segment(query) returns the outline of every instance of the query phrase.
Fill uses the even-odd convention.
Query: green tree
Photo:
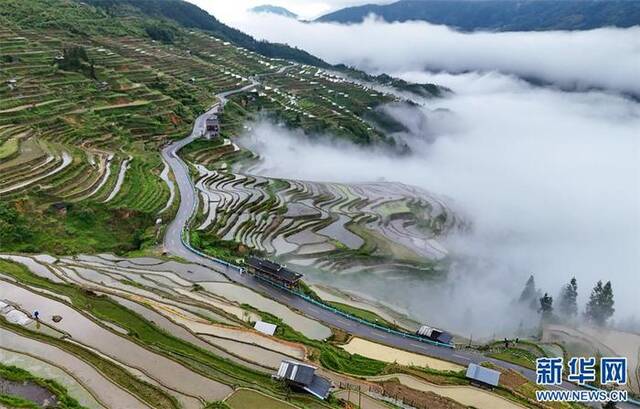
[[[552,315],[553,311],[553,298],[546,293],[539,299],[540,303],[540,310],[542,314],[542,318],[544,319],[548,319]]]
[[[15,250],[19,244],[23,243],[31,238],[31,233],[28,227],[27,220],[24,216],[19,213],[14,205],[6,202],[0,202],[0,249],[7,250]]]
[[[602,281],[598,281],[592,290],[589,301],[586,308],[586,317],[597,325],[605,325],[607,321],[615,312],[612,285],[610,281],[603,285]]]
[[[577,281],[575,277],[573,277],[570,282],[561,291],[559,303],[559,310],[560,314],[566,317],[572,318],[576,316],[578,311],[577,302],[578,288]]]
[[[526,305],[533,310],[537,310],[538,300],[540,296],[539,290],[536,289],[535,279],[533,273],[527,281],[523,290],[519,298],[519,302],[524,305]]]
[[[66,71],[74,71],[82,73],[91,78],[96,79],[95,64],[90,60],[86,51],[83,47],[75,46],[63,48],[63,58],[58,63],[59,68]]]

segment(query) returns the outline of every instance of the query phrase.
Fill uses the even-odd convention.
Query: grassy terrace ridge
[[[285,323],[279,318],[271,314],[257,310],[248,304],[243,304],[242,307],[250,311],[256,312],[260,316],[263,321],[277,325],[275,336],[281,339],[292,342],[300,343],[312,348],[311,359],[320,363],[324,367],[337,372],[358,376],[373,376],[383,374],[388,364],[358,355],[353,355],[334,345],[330,342],[326,342],[311,340]]]
[[[18,150],[19,144],[19,140],[16,138],[10,138],[2,143],[0,146],[0,160],[4,160],[14,155]]]
[[[233,393],[230,397],[225,400],[225,404],[232,409],[258,408],[265,409],[291,409],[296,407],[286,402],[274,399],[253,390],[241,389]]]
[[[504,341],[496,341],[482,347],[481,350],[488,352],[487,356],[522,366],[530,369],[535,370],[536,366],[536,359],[540,357],[548,357],[547,353],[537,344],[526,340],[520,340],[516,345],[512,339],[510,348],[504,348]]]
[[[185,1],[179,0],[87,0],[88,3],[106,10],[110,15],[117,16],[123,14],[129,14],[131,9],[126,6],[133,6],[146,16],[165,18],[170,19],[187,28],[194,28],[209,32],[226,41],[232,42],[247,49],[261,54],[267,57],[287,59],[301,63],[324,67],[329,66],[324,61],[302,50],[285,45],[256,40],[250,36],[223,24],[205,11],[194,5]]]
[[[167,333],[142,317],[111,299],[70,284],[55,283],[31,273],[23,267],[0,260],[0,269],[8,275],[16,279],[24,285],[45,289],[70,298],[73,307],[78,310],[87,312],[99,319],[115,324],[127,330],[130,339],[175,359],[198,372],[200,366],[207,369],[206,375],[223,383],[251,386],[259,386],[276,391],[276,384],[271,381],[269,377],[238,365],[173,336]]]

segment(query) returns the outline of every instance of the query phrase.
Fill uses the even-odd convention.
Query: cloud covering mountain
[[[640,29],[602,29],[578,33],[556,32],[535,33],[465,34],[423,23],[388,24],[372,20],[353,26],[275,22],[271,17],[241,24],[241,28],[274,41],[287,40],[332,62],[351,64],[374,73],[388,72],[410,81],[439,83],[455,91],[448,98],[424,100],[420,110],[389,111],[412,131],[397,136],[412,146],[412,155],[401,159],[381,152],[321,143],[268,126],[256,126],[248,141],[265,159],[261,172],[274,176],[315,180],[366,181],[381,179],[409,183],[449,197],[456,208],[473,221],[473,234],[449,238],[448,246],[460,261],[453,264],[449,281],[436,287],[412,280],[381,284],[384,280],[351,281],[349,277],[336,278],[335,284],[364,291],[383,300],[391,299],[414,315],[462,331],[477,325],[497,331],[514,331],[520,319],[505,320],[528,274],[535,273],[540,287],[554,295],[574,274],[579,280],[582,306],[596,280],[613,280],[618,319],[640,314],[636,296],[640,283],[640,152],[640,104],[621,93],[640,93],[640,86],[636,79],[640,60]],[[552,86],[535,86],[519,77],[536,77]],[[601,91],[565,92],[559,87],[583,90],[598,87]],[[444,312],[439,306],[444,302],[461,306]],[[469,310],[485,320],[469,320]]]
[[[457,72],[495,70],[527,78],[533,78],[560,86],[579,89],[597,87],[640,95],[640,82],[636,80],[640,67],[640,27],[621,29],[606,28],[580,32],[550,32],[462,33],[443,26],[437,26],[422,22],[388,23],[370,18],[361,24],[343,25],[328,23],[307,24],[274,16],[261,16],[257,18],[240,18],[233,24],[259,38],[285,43],[302,48],[332,63],[343,63],[374,72],[391,72],[423,70]]]

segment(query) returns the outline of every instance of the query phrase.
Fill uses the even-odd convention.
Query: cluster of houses
[[[309,364],[291,360],[283,360],[277,372],[273,377],[284,382],[292,388],[305,391],[321,399],[327,399],[332,386],[331,381],[316,374],[317,368]],[[247,267],[249,272],[258,277],[289,288],[293,288],[297,286],[302,274],[297,273],[277,263],[264,259],[256,257],[248,257],[246,261]],[[275,325],[259,321],[255,325],[256,330],[272,337],[278,327]]]
[[[316,374],[317,368],[309,364],[290,360],[283,360],[277,372],[273,377],[284,382],[293,388],[305,391],[321,399],[326,399],[332,387],[331,381]],[[260,279],[291,289],[297,288],[302,275],[284,266],[269,260],[251,256],[246,259],[247,271]],[[467,369],[466,376],[472,384],[483,387],[497,387],[499,383],[501,373],[493,369],[470,363]],[[449,333],[427,326],[423,326],[415,333],[419,336],[447,344],[451,343],[453,337]],[[258,321],[255,325],[256,330],[272,337],[277,330],[277,326],[266,322]]]

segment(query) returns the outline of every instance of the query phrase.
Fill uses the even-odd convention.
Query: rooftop
[[[325,399],[328,395],[331,388],[331,381],[315,374],[316,367],[306,364],[289,360],[281,361],[280,367],[275,377],[279,379],[283,379],[292,382],[308,392],[321,399]]]
[[[270,335],[274,335],[275,332],[277,328],[277,326],[273,324],[268,323],[261,321],[257,321],[255,324],[254,328],[258,331],[265,334]]]
[[[250,257],[246,260],[248,265],[254,268],[270,274],[278,276],[282,279],[289,282],[294,282],[300,279],[302,275],[287,268],[281,265],[268,260],[255,257]]]
[[[468,368],[466,373],[466,377],[486,384],[494,386],[498,386],[501,373],[498,371],[487,368],[471,363]]]

